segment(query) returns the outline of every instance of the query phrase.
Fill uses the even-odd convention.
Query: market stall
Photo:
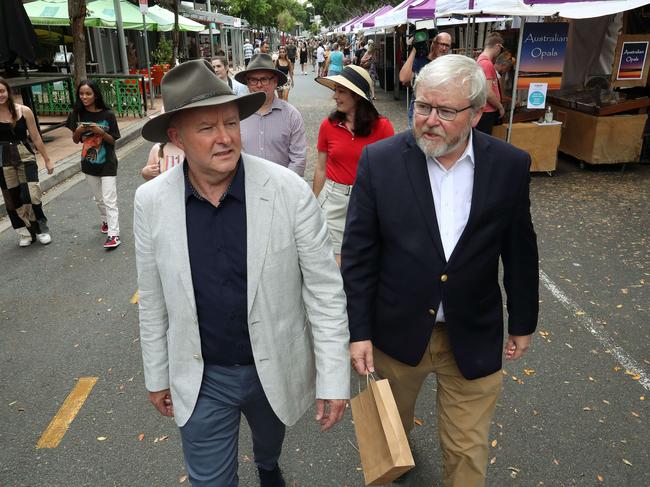
[[[621,41],[630,30],[630,22],[624,22],[631,10],[649,4],[648,0],[559,2],[552,0],[524,1],[508,0],[475,0],[473,9],[452,11],[457,15],[503,15],[519,17],[521,23],[511,110],[508,123],[495,132],[533,155],[533,170],[548,170],[548,153],[555,153],[555,148],[579,159],[582,163],[601,164],[637,162],[640,156],[644,130],[647,120],[647,107],[650,103],[646,86],[648,43],[645,39],[633,38],[628,46],[632,50],[643,48],[635,62],[621,61]],[[550,107],[555,121],[550,125],[532,123]],[[524,17],[545,17],[545,23],[527,23]],[[530,111],[532,101],[542,102],[540,112]],[[626,68],[622,83],[619,74],[621,64]],[[524,114],[530,117],[531,121],[518,121]],[[452,12],[447,10],[436,15],[449,16]],[[562,58],[563,64],[558,68],[557,59]],[[650,32],[646,23],[641,29]],[[544,33],[543,29],[550,29],[551,33]]]

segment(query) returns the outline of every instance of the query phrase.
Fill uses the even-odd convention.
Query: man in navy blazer
[[[436,373],[438,428],[444,463],[443,486],[484,486],[487,467],[489,429],[502,384],[503,304],[499,281],[499,259],[503,264],[503,282],[507,296],[508,336],[505,345],[505,359],[516,360],[529,348],[538,319],[538,251],[530,213],[529,186],[530,155],[501,141],[474,130],[486,101],[486,80],[479,65],[465,56],[450,55],[439,58],[423,68],[415,83],[414,129],[365,147],[360,160],[355,185],[351,195],[342,250],[342,272],[347,296],[352,364],[360,375],[376,370],[380,376],[389,379],[406,432],[412,430],[415,404],[421,386],[429,373]]]

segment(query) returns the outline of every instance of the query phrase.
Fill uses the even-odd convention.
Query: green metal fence
[[[134,116],[142,117],[147,115],[146,94],[143,75],[104,75],[90,75],[89,78],[97,82],[107,105],[114,111],[117,117]],[[74,104],[75,91],[71,89],[70,81],[58,81],[56,82],[45,82],[32,88],[35,109],[39,115],[66,115],[71,112]]]

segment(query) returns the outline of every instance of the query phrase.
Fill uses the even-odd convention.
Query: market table
[[[597,115],[557,105],[551,104],[552,108],[558,120],[563,123],[562,136],[559,146],[559,150],[589,164],[610,164],[639,162],[642,146],[644,129],[648,115],[644,113],[630,114]],[[632,109],[644,109],[650,101],[646,98],[641,107],[638,103]]]
[[[530,170],[532,172],[546,172],[550,175],[556,170],[557,162],[557,153],[562,131],[562,123],[555,121],[548,123],[527,122],[513,123],[510,143],[515,146],[529,153],[532,159]],[[492,135],[506,141],[507,135],[508,124],[494,126]]]

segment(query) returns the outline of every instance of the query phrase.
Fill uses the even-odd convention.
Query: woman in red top
[[[394,130],[389,120],[379,115],[371,100],[370,92],[372,81],[367,71],[357,65],[347,65],[338,76],[318,77],[315,81],[335,91],[332,99],[336,102],[336,108],[320,125],[318,140],[318,159],[315,170],[313,185],[313,190],[327,218],[329,233],[335,252],[336,261],[340,265],[340,256],[343,233],[349,198],[356,176],[358,160],[364,147],[369,144],[394,135]]]

